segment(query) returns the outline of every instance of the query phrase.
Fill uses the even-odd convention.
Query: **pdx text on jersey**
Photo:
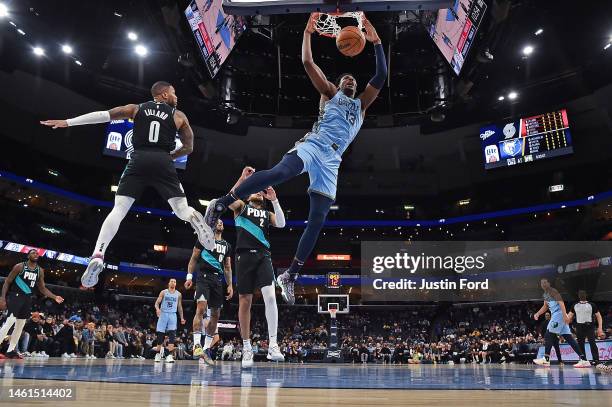
[[[168,114],[160,110],[149,109],[145,109],[144,112],[147,117],[151,116],[155,116],[163,120],[165,120],[168,118]]]
[[[252,216],[260,218],[267,219],[268,215],[268,211],[261,209],[259,209],[248,206],[247,209],[247,216]]]

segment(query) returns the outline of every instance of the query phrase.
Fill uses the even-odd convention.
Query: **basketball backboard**
[[[448,8],[453,4],[453,0],[262,0],[223,0],[223,6],[224,10],[227,14],[236,15],[253,15],[260,14],[264,15],[296,13],[308,13],[317,11],[326,13],[340,11],[344,12],[355,11],[393,11],[416,10],[435,10]]]
[[[336,314],[348,314],[350,306],[349,303],[349,295],[343,294],[318,294],[318,308],[317,312],[323,314],[329,314],[331,309],[337,309]]]

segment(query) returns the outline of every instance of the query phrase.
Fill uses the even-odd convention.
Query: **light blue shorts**
[[[171,331],[177,331],[177,313],[162,312],[158,320],[156,328],[156,332],[161,332],[163,333]]]
[[[560,314],[554,314],[549,322],[547,326],[547,330],[552,333],[559,335],[571,334],[571,331],[569,327],[565,322]]]
[[[304,168],[303,172],[308,172],[310,180],[310,184],[308,192],[315,192],[325,196],[333,200],[336,198],[338,174],[341,161],[341,156],[326,142],[319,135],[310,134],[304,141],[297,144],[289,153],[295,151],[304,164]]]

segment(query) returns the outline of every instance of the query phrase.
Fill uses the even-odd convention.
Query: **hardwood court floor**
[[[8,388],[20,386],[45,386],[58,387],[75,386],[77,399],[71,402],[22,400],[15,407],[28,405],[79,406],[246,406],[331,406],[335,405],[360,406],[524,406],[606,406],[612,403],[612,376],[592,369],[575,369],[570,366],[565,367],[537,368],[517,365],[453,366],[308,365],[272,364],[258,364],[249,371],[241,370],[238,363],[224,362],[212,368],[190,361],[179,361],[173,365],[155,364],[151,361],[66,360],[53,359],[49,360],[0,361],[0,405],[9,405],[5,396]]]

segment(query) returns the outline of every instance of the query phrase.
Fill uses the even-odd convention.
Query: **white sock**
[[[7,351],[8,352],[9,352],[13,351],[16,347],[18,343],[22,333],[24,325],[25,325],[26,321],[25,319],[17,319],[12,333],[10,339],[9,345]]]
[[[135,199],[130,197],[117,195],[115,199],[114,207],[108,215],[102,225],[94,251],[94,255],[98,254],[103,256],[108,247],[108,246],[116,234],[122,221],[127,214]]]
[[[244,350],[252,350],[251,343],[250,339],[245,339],[247,340],[243,340],[243,346]]]
[[[269,335],[270,345],[276,344],[277,340],[278,313],[276,301],[276,294],[274,284],[261,288],[261,292],[264,300],[265,306],[265,313],[268,327],[268,331]]]
[[[163,357],[164,357],[164,353],[165,349],[162,345],[161,348],[159,352],[160,356]]]
[[[207,334],[205,337],[204,350],[210,349],[211,345],[212,345],[213,337]]]
[[[194,332],[193,334],[194,346],[199,345],[201,345],[201,332]]]
[[[13,325],[16,321],[16,318],[11,314],[6,320],[2,327],[0,329],[0,343],[3,342],[4,338],[7,336],[8,332]]]

